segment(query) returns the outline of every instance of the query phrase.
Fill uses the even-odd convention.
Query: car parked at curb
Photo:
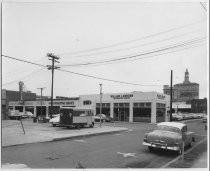
[[[98,114],[94,116],[95,123],[96,122],[100,122],[100,118],[101,120],[101,122],[111,122],[112,120],[112,118],[111,117],[104,114]]]
[[[192,146],[192,144],[195,140],[194,132],[191,132],[187,131],[187,126],[185,123],[173,122],[162,122],[157,124],[155,129],[152,132],[146,133],[144,138],[143,145],[148,146],[149,151],[151,152],[155,149],[163,149],[175,151],[179,154],[182,154],[183,148],[182,149],[183,145],[184,142],[184,147],[187,146]]]
[[[207,115],[204,115],[202,121],[203,123],[207,123]]]
[[[52,124],[53,128],[54,127],[58,126],[60,123],[60,114],[55,115],[57,116],[53,115],[55,116],[48,121]]]

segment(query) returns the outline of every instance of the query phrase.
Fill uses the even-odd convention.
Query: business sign
[[[164,100],[165,98],[165,96],[160,94],[157,94],[157,98],[160,99]]]
[[[129,99],[134,96],[132,95],[134,94],[123,94],[119,95],[110,95],[111,98],[116,99]]]
[[[67,105],[75,105],[74,102],[75,101],[68,101],[70,102],[66,101],[53,101],[53,105],[60,105],[58,106],[62,105],[64,106]],[[49,105],[51,105],[51,102],[49,102]]]

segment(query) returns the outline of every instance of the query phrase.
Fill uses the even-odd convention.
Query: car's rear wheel
[[[52,124],[53,127],[56,127],[56,124]]]
[[[154,151],[154,147],[148,146],[149,151],[152,152]]]

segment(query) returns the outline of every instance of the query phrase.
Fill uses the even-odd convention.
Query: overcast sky
[[[73,97],[86,94],[94,94],[99,93],[99,84],[102,83],[103,93],[119,93],[137,91],[141,91],[145,92],[152,91],[163,92],[163,85],[170,84],[170,71],[173,70],[173,84],[182,83],[184,80],[184,74],[187,68],[191,82],[197,82],[200,86],[200,98],[207,97],[208,72],[207,49],[206,39],[207,35],[207,13],[199,2],[172,2],[168,3],[160,2],[127,2],[102,2],[98,3],[94,2],[66,3],[20,3],[4,2],[2,5],[2,54],[11,57],[43,65],[51,65],[51,61],[45,56],[50,52],[60,56],[60,63],[56,63],[63,71],[55,70],[54,85],[54,96],[64,96]],[[39,87],[46,87],[43,92],[43,95],[51,96],[51,71],[46,68],[4,57],[2,57],[2,88],[10,90],[18,90],[18,82],[23,81],[27,90],[40,94]],[[128,84],[92,78],[87,76],[97,77],[133,84]],[[63,70],[73,72],[75,73],[65,72]],[[93,65],[90,63],[98,63]]]

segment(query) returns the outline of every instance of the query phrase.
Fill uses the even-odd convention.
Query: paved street
[[[7,147],[2,149],[2,164],[10,163],[11,164],[24,164],[30,168],[75,168],[79,166],[87,168],[159,168],[167,163],[177,157],[177,154],[171,152],[158,150],[157,152],[150,153],[146,147],[142,145],[144,132],[148,132],[154,128],[154,124],[142,123],[134,124],[136,123],[116,123],[115,126],[121,126],[129,128],[128,130],[120,133],[101,135],[79,139],[75,139],[51,142],[32,144],[28,144],[20,146]],[[188,130],[196,132],[196,141],[195,145],[208,136],[202,121],[188,122]],[[113,123],[105,123],[105,125],[113,126]]]

